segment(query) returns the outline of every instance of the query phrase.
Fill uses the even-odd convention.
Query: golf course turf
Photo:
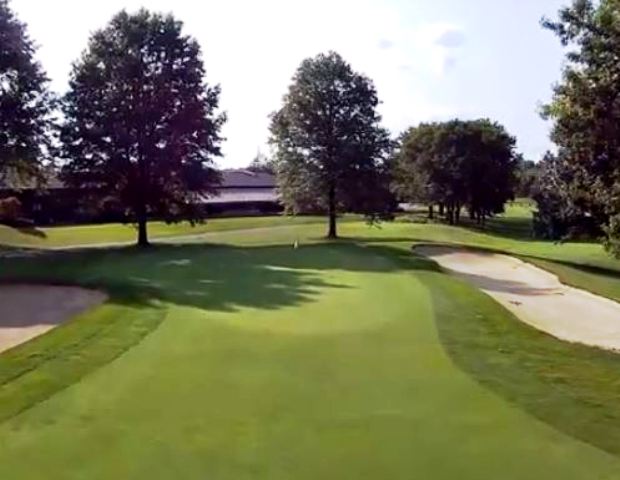
[[[447,241],[504,250],[524,256],[537,256],[570,279],[593,274],[612,297],[620,291],[615,273],[600,270],[617,266],[591,243],[560,246],[451,227],[400,222],[376,228],[353,221],[341,227],[346,240],[326,244],[319,240],[325,225],[306,224],[216,232],[191,244],[159,245],[143,251],[128,247],[53,253],[29,257],[0,259],[0,280],[81,285],[102,289],[111,296],[107,304],[0,356],[0,477],[26,479],[307,479],[531,479],[620,479],[620,355],[559,341],[522,324],[482,292],[441,272],[434,263],[410,253],[415,241]]]

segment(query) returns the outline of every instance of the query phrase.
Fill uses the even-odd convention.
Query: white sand
[[[620,303],[574,288],[563,285],[555,275],[518,259],[505,255],[473,251],[448,247],[423,246],[415,249],[416,253],[429,257],[457,276],[468,281],[494,298],[521,320],[560,339],[613,350],[620,350]]]
[[[65,287],[34,285],[0,285],[0,353],[44,333],[70,318],[104,302],[108,297],[102,292],[75,287]]]

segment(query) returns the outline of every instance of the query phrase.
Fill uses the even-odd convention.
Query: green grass
[[[25,346],[32,349],[38,344],[50,355],[0,388],[17,391],[23,375],[39,378],[62,376],[82,363],[91,373],[67,388],[50,388],[49,397],[17,415],[10,403],[0,403],[0,411],[13,410],[0,428],[0,475],[7,478],[134,478],[297,479],[312,478],[533,478],[613,478],[620,469],[620,461],[591,439],[558,429],[553,418],[534,419],[527,405],[520,405],[504,391],[501,397],[477,383],[480,375],[452,362],[459,355],[443,349],[448,337],[470,342],[479,334],[446,314],[473,311],[482,304],[482,322],[492,322],[504,311],[484,296],[471,296],[472,289],[437,272],[433,264],[386,245],[344,243],[306,245],[297,251],[288,246],[162,246],[145,253],[127,249],[55,255],[38,259],[12,259],[4,275],[34,280],[52,277],[110,289],[111,295],[134,293],[124,303],[141,305],[145,296],[158,300],[166,311],[165,319],[140,343],[103,366],[93,355],[76,355],[71,361],[53,362],[66,343],[61,328]],[[433,282],[452,288],[448,312],[439,313]],[[600,408],[577,400],[573,415],[582,410],[591,416]],[[597,365],[608,373],[619,366],[618,360],[605,357]],[[466,344],[467,358],[483,358],[491,353]],[[561,343],[546,336],[539,348],[552,352]],[[113,343],[127,335],[121,328],[108,338]],[[523,381],[535,381],[536,368],[524,373]],[[88,330],[88,317],[74,322]],[[508,326],[524,327],[503,317]],[[611,427],[597,434],[616,432]]]
[[[115,243],[128,243],[135,242],[137,235],[135,226],[128,224],[103,224],[101,225],[91,225],[69,226],[31,229],[20,230],[0,225],[0,246],[17,247],[42,248]],[[169,237],[191,236],[214,232],[232,230],[310,224],[319,223],[322,219],[310,216],[306,217],[273,216],[269,217],[251,217],[215,219],[193,226],[186,222],[173,224],[167,224],[163,222],[149,222],[149,234],[152,239],[163,239]]]
[[[108,304],[0,356],[0,477],[26,479],[284,479],[482,479],[620,479],[620,355],[562,342],[520,323],[496,303],[467,284],[440,272],[435,264],[410,253],[412,243],[436,241],[499,249],[537,257],[534,261],[568,279],[617,296],[620,280],[611,272],[617,265],[595,244],[556,245],[525,240],[522,216],[512,209],[512,220],[500,221],[485,231],[401,222],[372,227],[356,221],[342,223],[340,232],[350,238],[329,244],[321,240],[325,225],[314,223],[247,227],[249,220],[237,220],[189,244],[162,244],[142,252],[132,247],[49,253],[33,257],[0,259],[0,280],[69,283],[104,289],[111,295]]]
[[[495,302],[481,292],[472,292],[467,284],[447,281],[439,276],[427,277],[427,284],[433,293],[437,325],[441,340],[456,365],[481,383],[534,416],[563,432],[615,455],[620,455],[620,384],[617,373],[620,362],[619,354],[559,341],[518,321],[507,311],[498,309]]]
[[[138,304],[130,305],[113,301],[92,313],[80,316],[56,329],[53,335],[47,335],[4,353],[0,358],[0,421],[13,417],[75,383],[98,368],[105,365],[139,342],[163,320],[164,310],[151,305]]]

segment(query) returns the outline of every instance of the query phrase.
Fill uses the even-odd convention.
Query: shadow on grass
[[[572,262],[538,256],[526,255],[514,255],[526,261],[530,261],[535,264],[539,262],[542,264],[555,264],[578,270],[585,273],[596,275],[602,275],[616,280],[620,280],[620,261],[618,261],[618,270],[598,266]]]
[[[22,234],[31,236],[39,238],[47,238],[47,234],[44,231],[37,228],[33,226],[26,226],[24,227],[17,227],[16,230]]]
[[[0,420],[12,416],[44,399],[113,359],[138,342],[159,325],[166,313],[157,300],[209,310],[232,311],[244,307],[273,309],[315,301],[324,289],[346,289],[352,286],[325,280],[323,272],[328,270],[367,273],[415,271],[432,294],[440,340],[455,364],[483,385],[556,429],[614,454],[620,454],[620,383],[618,379],[620,356],[591,348],[561,342],[519,322],[491,299],[463,282],[441,274],[435,262],[412,255],[408,249],[392,248],[379,238],[358,238],[295,248],[288,246],[251,247],[243,248],[214,245],[161,245],[144,251],[133,247],[44,254],[36,259],[16,258],[3,260],[0,279],[79,285],[105,289],[112,295],[109,310],[71,322],[40,338],[0,357]],[[411,242],[411,238],[400,238],[392,242]]]
[[[491,235],[498,237],[515,240],[531,240],[533,237],[533,221],[532,217],[513,217],[500,215],[487,219],[485,225],[480,225],[466,215],[462,215],[459,224],[454,226],[474,232]],[[426,223],[449,226],[448,222],[446,218],[438,217],[431,221],[427,219],[426,211],[419,214],[410,215],[410,223],[422,224]]]
[[[407,270],[437,270],[435,263],[386,246],[357,244],[349,241],[308,245],[295,249],[290,246],[233,247],[208,244],[160,245],[143,250],[132,247],[71,252],[57,252],[40,256],[35,263],[25,258],[6,259],[0,278],[23,281],[69,284],[106,289],[117,302],[128,295],[134,304],[136,295],[145,302],[153,299],[207,310],[232,311],[245,307],[264,309],[274,309],[292,306],[315,300],[326,289],[348,289],[352,286],[326,280],[322,272],[328,270],[338,270],[368,273]]]
[[[475,232],[482,233],[513,240],[533,240],[533,222],[531,218],[519,217],[506,217],[498,216],[488,220],[484,226],[479,225],[469,219],[465,219],[459,226]]]

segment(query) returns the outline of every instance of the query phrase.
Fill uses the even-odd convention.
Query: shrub
[[[0,222],[9,223],[13,223],[19,219],[21,214],[22,208],[21,202],[15,197],[8,197],[0,200]]]

